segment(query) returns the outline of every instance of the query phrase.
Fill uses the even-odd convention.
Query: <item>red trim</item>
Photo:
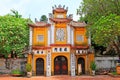
[[[41,49],[45,50],[46,49],[51,49],[51,47],[47,47],[37,46],[32,46],[32,49],[37,49],[35,50]]]
[[[88,49],[90,47],[88,46],[72,46],[73,49]]]
[[[68,22],[72,21],[72,19],[66,18],[49,18],[51,21],[56,22]]]
[[[49,46],[71,46],[71,44],[52,44]]]

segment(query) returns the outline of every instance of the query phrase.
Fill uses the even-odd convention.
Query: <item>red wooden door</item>
[[[67,59],[66,58],[62,56],[59,56],[55,58],[54,63],[54,73],[55,75],[59,75],[68,74],[68,68]]]

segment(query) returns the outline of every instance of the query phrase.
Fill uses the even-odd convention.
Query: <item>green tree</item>
[[[92,24],[93,24],[101,18],[102,16],[106,16],[112,13],[113,14],[120,15],[120,8],[119,10],[120,6],[120,0],[83,0],[83,1],[77,10],[77,14],[79,14],[81,18],[80,17],[80,21],[87,21]]]
[[[28,33],[29,35],[29,30],[27,26],[28,19],[20,18],[9,15],[4,15],[6,16],[0,16],[0,54],[2,54],[6,56],[6,57],[10,54],[17,54],[17,55],[21,54],[24,50],[27,45],[28,47],[29,38],[27,37],[29,37]]]
[[[119,21],[120,17],[120,0],[83,0],[83,2],[82,2],[80,7],[77,10],[77,14],[80,15],[80,20],[78,21],[87,21],[89,26],[89,28],[87,29],[91,30],[92,38],[92,40],[96,43],[94,44],[105,46],[103,47],[108,47],[106,48],[106,52],[107,52],[112,48],[118,53],[120,54],[120,47],[119,49],[120,41],[120,33],[119,35],[120,27],[119,29],[120,25],[119,26],[120,22],[120,19]]]
[[[20,15],[18,11],[14,10],[11,10],[12,14],[11,15],[17,18],[21,18],[23,16],[21,15]]]
[[[46,15],[42,15],[40,19],[40,21],[45,21],[46,23],[47,19]]]
[[[91,34],[92,32],[93,37],[92,37],[96,44],[102,45],[106,47],[107,47],[107,51],[108,51],[113,48],[117,53],[119,53],[120,56],[120,43],[119,39],[120,33],[120,16],[118,16],[114,14],[109,14],[111,15],[101,17],[92,27],[91,30]]]

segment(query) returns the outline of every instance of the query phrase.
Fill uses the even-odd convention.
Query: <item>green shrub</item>
[[[90,65],[90,67],[92,70],[96,70],[96,65],[94,61],[92,61]]]
[[[32,68],[31,64],[27,63],[26,66],[26,71],[29,72],[33,69]]]
[[[23,72],[18,69],[14,69],[16,70],[13,70],[12,69],[11,74],[18,74],[23,75]]]
[[[117,72],[112,72],[113,75],[118,75]]]

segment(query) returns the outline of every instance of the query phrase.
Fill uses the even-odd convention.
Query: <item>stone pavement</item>
[[[52,76],[48,77],[42,76],[32,76],[31,78],[21,77],[16,77],[6,76],[8,77],[2,76],[0,78],[0,80],[120,80],[120,78],[114,78],[106,75],[102,75],[90,76],[80,76],[72,77],[68,75],[63,75],[59,76]]]

